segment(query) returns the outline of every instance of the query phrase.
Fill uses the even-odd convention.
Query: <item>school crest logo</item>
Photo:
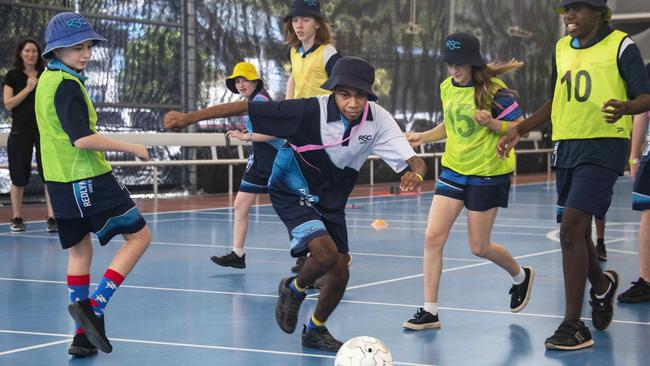
[[[76,28],[81,28],[85,25],[88,24],[85,20],[81,19],[74,19],[66,22],[66,24],[69,29]]]
[[[371,135],[360,135],[358,138],[359,143],[361,144],[365,144],[371,140],[372,140],[373,136]]]
[[[460,49],[462,45],[462,43],[458,41],[454,40],[448,40],[446,43],[446,48],[450,50],[453,50]]]
[[[318,6],[318,0],[304,0],[304,2],[307,6],[314,7]]]

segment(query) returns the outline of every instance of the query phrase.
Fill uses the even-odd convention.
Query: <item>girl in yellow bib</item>
[[[285,42],[290,46],[289,55],[291,63],[291,74],[287,84],[286,99],[308,98],[317,96],[330,94],[331,92],[320,87],[326,81],[334,65],[340,56],[333,45],[331,26],[324,18],[320,10],[319,0],[294,0],[290,6],[288,15],[284,18],[285,24],[284,28]]]
[[[514,156],[507,160],[500,160],[494,151],[500,136],[523,119],[522,114],[515,99],[516,93],[510,90],[497,76],[519,68],[524,64],[517,61],[501,64],[486,64],[480,52],[479,40],[470,34],[457,33],[446,37],[442,51],[443,59],[451,76],[440,84],[444,121],[431,130],[420,133],[407,133],[407,137],[413,146],[446,138],[445,151],[442,158],[443,171],[438,181],[428,217],[424,249],[424,304],[411,319],[403,324],[405,329],[420,330],[440,327],[438,312],[438,291],[442,268],[443,249],[454,222],[464,207],[467,208],[469,244],[473,254],[491,261],[506,270],[512,278],[510,309],[513,313],[521,311],[528,303],[535,274],[533,268],[520,266],[503,246],[490,241],[490,236],[499,206],[507,207],[510,184],[510,176],[514,169]]]

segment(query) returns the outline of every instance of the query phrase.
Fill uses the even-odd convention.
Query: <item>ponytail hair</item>
[[[482,67],[472,66],[471,76],[475,91],[475,104],[478,109],[491,109],[495,94],[498,90],[496,85],[492,82],[491,78],[499,76],[516,70],[524,66],[524,62],[512,59],[507,62],[497,62],[489,63]],[[511,90],[509,89],[504,91],[515,99],[519,96],[516,90]]]

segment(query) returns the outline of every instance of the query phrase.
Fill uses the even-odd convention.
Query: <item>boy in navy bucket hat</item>
[[[256,132],[287,139],[288,144],[278,151],[269,183],[269,192],[274,209],[285,225],[291,237],[290,254],[295,257],[311,253],[297,276],[281,279],[279,287],[279,297],[276,307],[276,319],[283,332],[294,333],[301,304],[306,297],[305,288],[323,275],[327,275],[327,281],[321,292],[315,311],[302,330],[302,346],[336,352],[343,344],[331,335],[324,324],[343,296],[349,277],[349,250],[344,208],[361,167],[370,154],[377,154],[397,172],[410,168],[401,178],[401,189],[410,191],[421,185],[426,169],[424,162],[416,155],[390,113],[374,102],[378,98],[372,88],[374,80],[374,67],[364,60],[356,57],[343,57],[334,65],[331,76],[321,87],[335,92],[329,95],[278,102],[242,102],[228,103],[189,113],[169,112],[164,119],[165,128],[183,128],[202,119],[223,118],[247,113]]]
[[[125,186],[115,179],[103,151],[119,151],[133,154],[144,161],[150,158],[144,146],[112,140],[96,133],[97,115],[84,84],[87,79],[83,72],[92,54],[92,47],[105,39],[94,31],[86,19],[78,14],[67,12],[58,14],[51,19],[45,33],[46,45],[43,58],[50,59],[36,89],[35,110],[41,141],[44,178],[47,185],[62,247],[68,250],[67,281],[71,303],[68,309],[76,324],[76,332],[68,353],[74,356],[83,357],[97,353],[97,349],[107,353],[113,349],[106,335],[104,321],[104,310],[111,297],[148,247],[151,240],[151,234]],[[93,256],[90,232],[96,233],[102,247],[115,236],[121,234],[125,241],[113,258],[93,293],[89,294],[90,268]]]

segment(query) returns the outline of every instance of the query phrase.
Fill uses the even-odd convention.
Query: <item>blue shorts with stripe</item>
[[[96,234],[102,246],[107,244],[114,236],[122,234],[132,234],[138,232],[146,226],[146,222],[135,204],[129,197],[128,200],[124,200],[121,204],[106,211],[89,216],[76,218],[56,218],[60,242],[63,249],[67,249],[77,244],[88,234],[92,232]]]
[[[434,194],[443,196],[462,201],[467,209],[473,211],[486,211],[496,207],[508,207],[509,190],[511,185],[510,174],[492,177],[464,176],[445,167],[437,182]]]
[[[593,164],[581,164],[573,168],[556,168],[555,172],[556,176],[556,186],[558,198],[557,203],[557,222],[561,223],[564,210],[567,206],[573,208],[594,216],[599,219],[603,219],[611,203],[613,192],[613,188],[619,175],[617,171]]]
[[[642,211],[650,209],[650,166],[648,156],[642,160],[634,183],[633,198],[633,210]]]
[[[248,163],[246,164],[246,168],[239,184],[239,192],[256,193],[267,193],[269,190],[269,179],[271,176],[271,168],[265,169],[260,167],[260,163],[253,153],[248,158]]]
[[[273,207],[280,218],[287,228],[290,238],[290,252],[293,257],[299,257],[305,255],[309,252],[308,243],[314,239],[323,236],[330,236],[336,245],[339,253],[349,253],[347,229],[344,213],[328,214],[322,214],[309,202],[298,196],[294,195],[278,190],[270,189],[270,196]]]

